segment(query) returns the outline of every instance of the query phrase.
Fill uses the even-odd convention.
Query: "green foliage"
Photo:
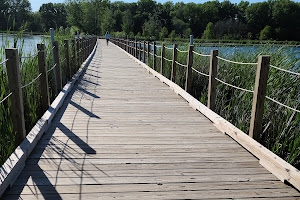
[[[164,40],[164,37],[165,39],[168,35],[168,29],[165,27],[163,27],[160,33],[160,39],[163,40]]]
[[[204,39],[213,39],[214,37],[213,23],[211,22],[210,21],[207,25],[206,29],[203,34],[202,37]]]
[[[271,26],[267,25],[260,33],[260,35],[259,39],[262,40],[266,40],[271,39],[272,35],[272,30]]]

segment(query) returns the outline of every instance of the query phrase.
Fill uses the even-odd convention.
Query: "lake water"
[[[45,40],[47,40],[47,38],[43,36],[39,36],[23,35],[22,39],[17,41],[17,47],[19,51],[22,51],[22,56],[26,56],[31,55],[37,52],[37,44],[41,43],[45,43]],[[0,41],[1,53],[0,57],[2,57],[2,60],[5,53],[4,49],[7,48],[13,48],[14,44],[14,38],[17,36],[13,35],[0,34]]]

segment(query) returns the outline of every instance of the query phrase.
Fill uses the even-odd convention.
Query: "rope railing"
[[[47,74],[48,73],[53,70],[56,66],[58,64],[55,63],[51,69],[47,70]]]
[[[164,57],[164,60],[171,62],[173,61]]]
[[[184,51],[180,50],[177,48],[176,49],[177,51],[181,53],[188,53],[188,51]]]
[[[156,57],[160,58],[162,57],[156,54],[155,55]]]
[[[273,65],[269,65],[269,66],[278,70],[282,71],[295,75],[300,76],[300,73],[295,72],[280,68]]]
[[[175,63],[183,67],[185,67],[187,66],[176,61],[175,62]]]
[[[150,53],[153,57],[153,53],[149,52],[149,55]]]
[[[279,102],[279,101],[276,100],[268,96],[266,96],[264,97],[279,105],[294,111],[300,113],[300,111],[296,109],[291,107]]]
[[[39,52],[37,52],[37,53],[30,56],[23,56],[19,58],[21,59],[25,59],[32,58],[37,56]]]
[[[239,62],[228,60],[218,56],[216,56],[218,59],[231,63],[245,65],[256,65],[259,63],[247,63]]]
[[[21,89],[25,88],[30,85],[34,83],[42,74],[41,72],[39,75],[30,82],[27,84],[21,87]]]
[[[0,101],[0,105],[1,104],[13,94],[11,93],[10,93]]]
[[[10,59],[6,59],[0,63],[0,65],[2,65],[8,61]]]
[[[60,62],[62,63],[66,61],[66,58],[65,58]]]
[[[218,82],[223,83],[223,84],[234,88],[237,89],[247,92],[254,93],[254,91],[242,88],[228,83],[217,78],[214,79],[218,81]]]
[[[165,46],[165,48],[169,50],[173,50],[172,46],[171,48],[166,46]]]
[[[197,70],[193,67],[192,66],[192,70],[198,73],[199,74],[204,76],[209,77],[209,75],[201,72]]]
[[[210,55],[207,55],[203,54],[193,51],[191,51],[195,54],[203,57],[210,57]]]

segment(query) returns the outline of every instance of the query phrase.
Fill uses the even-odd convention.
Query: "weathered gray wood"
[[[77,56],[76,63],[77,61],[76,65],[79,66],[80,60],[80,41],[78,38],[76,41],[76,54]]]
[[[177,198],[188,199],[203,197],[212,199],[229,198],[269,198],[273,197],[285,199],[296,195],[295,190],[278,181],[276,177],[269,173],[259,164],[257,159],[229,137],[219,132],[210,121],[201,114],[190,107],[187,102],[158,80],[142,69],[140,65],[147,66],[137,59],[133,62],[133,56],[127,57],[124,51],[114,45],[110,45],[98,51],[76,87],[66,99],[49,129],[27,161],[26,167],[14,186],[7,193],[5,198],[16,198],[20,196],[24,199],[30,199],[38,197],[52,199],[59,197],[68,199],[87,198],[94,199],[101,198],[146,199],[150,198],[155,199]],[[161,75],[148,67],[147,69],[161,80]],[[185,97],[186,91],[173,87]],[[170,80],[164,79],[165,84],[170,84]],[[231,155],[234,150],[235,156]]]
[[[253,138],[257,141],[259,141],[261,132],[262,132],[262,127],[264,108],[264,101],[266,92],[268,76],[270,60],[270,56],[259,56],[258,61],[256,76],[254,93],[253,98],[251,117],[249,133],[249,136]]]
[[[139,45],[139,60],[142,61],[142,45],[140,44],[142,44],[140,40]]]
[[[153,45],[153,68],[156,72],[157,69],[156,64],[156,43],[154,40]]]
[[[181,96],[188,102],[190,106],[204,114],[208,119],[210,119],[219,130],[227,134],[255,156],[261,160],[258,162],[283,182],[287,181],[299,190],[300,188],[300,172],[296,168],[292,166],[282,159],[247,135],[236,127],[212,111],[189,94],[185,92],[182,88],[177,85],[142,63],[137,62],[141,65],[149,72],[151,73],[161,81],[170,86],[175,93]]]
[[[173,53],[172,64],[171,79],[172,82],[175,82],[176,76],[176,64],[177,56],[177,52],[176,47],[177,49],[177,44],[174,44],[173,47]]]
[[[76,40],[74,39],[72,39],[72,46],[71,51],[72,49],[72,56],[71,73],[72,75],[76,72],[74,71],[77,70],[76,65]]]
[[[189,45],[187,60],[186,78],[185,87],[185,91],[188,91],[186,92],[191,93],[191,88],[192,78],[192,74],[193,58],[193,54],[194,46]]]
[[[56,80],[57,91],[60,92],[62,89],[62,82],[60,62],[59,48],[59,44],[58,41],[56,41],[52,44],[54,44],[54,49],[53,54],[54,52],[54,59],[56,66],[55,68]]]
[[[137,51],[138,45],[138,43],[135,39],[134,45],[135,43],[135,57],[138,58],[138,49]]]
[[[165,55],[165,43],[162,43],[161,52],[161,67],[160,72],[163,76],[163,72],[165,65],[165,59],[164,61]]]
[[[18,146],[23,140],[26,136],[25,123],[24,115],[23,98],[21,86],[21,78],[19,62],[18,49],[14,48],[10,48],[12,49],[5,49],[6,57],[8,60],[6,63],[7,74],[8,76],[8,83],[9,89],[12,94],[10,97],[11,105],[11,114],[13,126],[13,133],[15,133],[16,134],[15,139],[15,145]]]
[[[143,62],[146,63],[146,43],[147,42],[143,41]]]
[[[40,95],[41,109],[41,113],[44,113],[49,108],[50,104],[50,99],[48,81],[48,76],[46,64],[46,60],[45,45],[43,44],[37,44],[38,54],[38,59],[39,71],[41,74],[40,79],[39,77],[40,87]]]
[[[217,82],[215,78],[217,77],[217,72],[218,60],[216,56],[218,56],[218,50],[211,50],[210,63],[209,79],[208,94],[208,100],[207,107],[212,110],[214,111],[215,110],[215,106],[216,92]]]
[[[69,46],[69,42],[68,40],[64,40],[65,54],[66,63],[67,69],[68,80],[70,79],[72,75],[71,73],[72,73],[70,65],[70,59]]]

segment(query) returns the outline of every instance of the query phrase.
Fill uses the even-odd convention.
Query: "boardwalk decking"
[[[300,199],[300,194],[294,189],[284,184],[260,165],[257,159],[229,137],[223,134],[205,117],[200,113],[192,109],[185,100],[178,96],[167,86],[159,81],[112,44],[106,47],[104,41],[100,42],[94,58],[83,76],[66,99],[63,106],[55,117],[52,125],[40,141],[30,156],[23,171],[12,187],[4,194],[3,199],[100,199],[250,199],[259,197],[265,199]]]

